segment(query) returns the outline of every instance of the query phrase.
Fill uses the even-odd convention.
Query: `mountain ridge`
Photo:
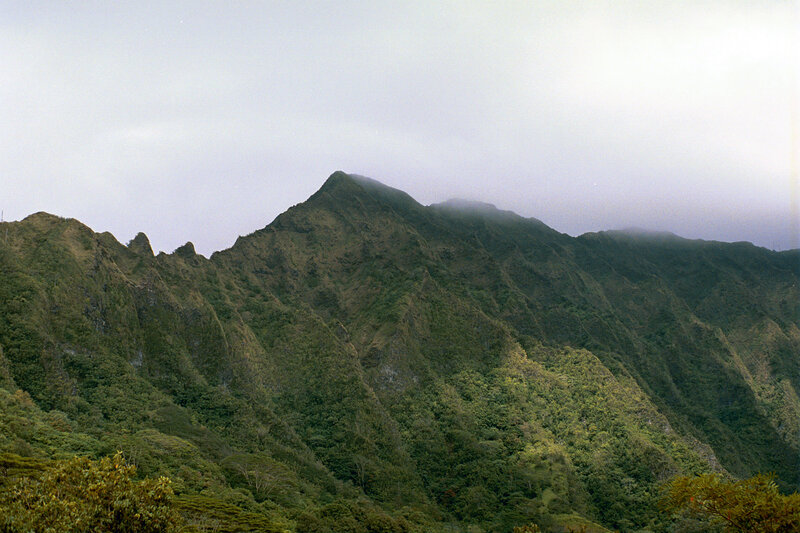
[[[311,197],[209,259],[195,253],[190,242],[171,253],[154,255],[143,233],[126,246],[71,219],[39,214],[6,225],[9,238],[0,242],[0,314],[0,383],[29,393],[42,423],[62,412],[77,433],[73,444],[47,444],[17,430],[0,430],[0,449],[49,456],[69,450],[99,455],[116,445],[137,457],[143,472],[175,475],[187,497],[204,491],[302,531],[324,531],[335,501],[341,515],[364,525],[365,513],[397,526],[434,530],[450,523],[502,532],[531,521],[557,526],[585,520],[623,530],[666,527],[653,495],[658,483],[673,473],[721,470],[740,476],[775,469],[784,488],[797,487],[800,377],[794,372],[800,351],[799,268],[794,256],[736,244],[621,238],[606,234],[571,238],[535,220],[516,216],[478,216],[420,204],[401,191],[338,171]],[[261,472],[282,472],[280,491],[267,493],[242,476],[241,464],[258,464]],[[168,450],[177,447],[193,451],[170,463]],[[27,409],[9,395],[9,410]]]
[[[405,192],[387,185],[373,178],[337,170],[326,179],[318,190],[309,197],[307,201],[313,200],[321,194],[337,187],[337,185],[349,182],[356,184],[367,185],[367,190],[392,194],[423,208],[463,210],[479,213],[496,213],[508,218],[517,218],[534,222],[562,235],[568,235],[549,226],[535,217],[526,217],[513,211],[499,208],[494,204],[470,199],[454,197],[447,200],[426,205],[421,204]],[[621,229],[611,229],[586,232],[571,238],[590,238],[604,235],[634,238],[638,237],[647,238],[677,239],[691,242],[715,244],[748,244],[775,253],[796,254],[800,255],[800,249],[776,250],[756,245],[749,241],[722,241],[684,237],[669,231],[632,226]],[[20,221],[49,218],[68,220],[76,220],[57,214],[40,211],[26,216]],[[142,237],[150,241],[143,232],[138,232],[130,242]],[[266,229],[273,223],[271,222],[262,228],[253,231],[253,233]],[[180,246],[171,252],[162,251],[158,253],[173,254]],[[228,250],[222,249],[211,252],[211,255]],[[286,212],[300,204],[288,208]],[[15,221],[0,222],[10,224]]]

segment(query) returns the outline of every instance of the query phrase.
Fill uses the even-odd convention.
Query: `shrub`
[[[769,533],[795,532],[800,530],[800,494],[783,495],[779,491],[773,476],[760,475],[747,479],[729,482],[716,474],[708,474],[695,477],[676,477],[667,485],[662,504],[667,510],[680,512],[693,518],[699,518],[714,525],[722,526],[726,531]]]
[[[28,476],[22,477],[0,494],[0,533],[12,533],[34,531],[43,533],[111,531],[118,533],[169,533],[177,530],[180,523],[180,517],[171,504],[173,494],[169,479],[163,477],[134,482],[135,466],[126,464],[120,452],[113,457],[107,457],[95,462],[81,456],[55,463],[38,477]]]

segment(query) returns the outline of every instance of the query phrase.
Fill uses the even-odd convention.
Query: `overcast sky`
[[[404,190],[425,205],[455,197],[488,201],[571,234],[633,226],[671,231],[686,237],[731,241],[746,240],[774,249],[798,248],[798,91],[800,11],[799,1],[627,2],[386,2],[379,0],[359,2],[45,2],[0,0],[0,204],[6,220],[17,220],[39,210],[79,219],[97,231],[111,231],[123,244],[144,230],[155,249],[170,252],[190,239],[206,255],[269,223],[275,216],[314,193],[335,169],[358,173]]]

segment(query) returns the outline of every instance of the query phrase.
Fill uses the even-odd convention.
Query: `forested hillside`
[[[800,482],[800,251],[774,252],[745,243],[690,241],[673,235],[641,232],[604,232],[573,238],[534,220],[484,204],[455,201],[425,207],[402,192],[368,179],[337,172],[311,198],[207,260],[188,243],[171,253],[155,255],[143,233],[125,245],[74,220],[37,212],[20,222],[0,223],[0,452],[7,464],[36,469],[77,454],[99,459],[120,450],[142,477],[170,476],[178,508],[192,529],[212,531],[508,531],[533,522],[550,529],[586,525],[591,530],[666,530],[673,519],[658,509],[659,486],[673,475],[714,472],[739,477],[774,471],[783,490],[795,490]]]

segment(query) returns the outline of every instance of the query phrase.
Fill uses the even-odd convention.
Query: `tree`
[[[267,499],[284,492],[295,484],[290,471],[284,466],[265,454],[234,454],[225,459],[223,463],[226,467],[240,475],[257,497]]]
[[[115,456],[94,461],[81,457],[56,462],[38,477],[22,477],[0,495],[0,533],[12,533],[33,531],[45,533],[65,532],[78,533],[101,531],[120,533],[171,533],[178,529],[180,518],[176,510],[171,506],[172,491],[170,479],[163,477],[134,482],[135,466],[127,464],[119,451]]]
[[[738,481],[727,481],[717,474],[708,474],[695,477],[678,476],[667,484],[662,503],[667,510],[684,513],[722,527],[725,531],[769,533],[795,532],[800,530],[800,494],[783,495],[779,491],[773,476],[761,475]]]

